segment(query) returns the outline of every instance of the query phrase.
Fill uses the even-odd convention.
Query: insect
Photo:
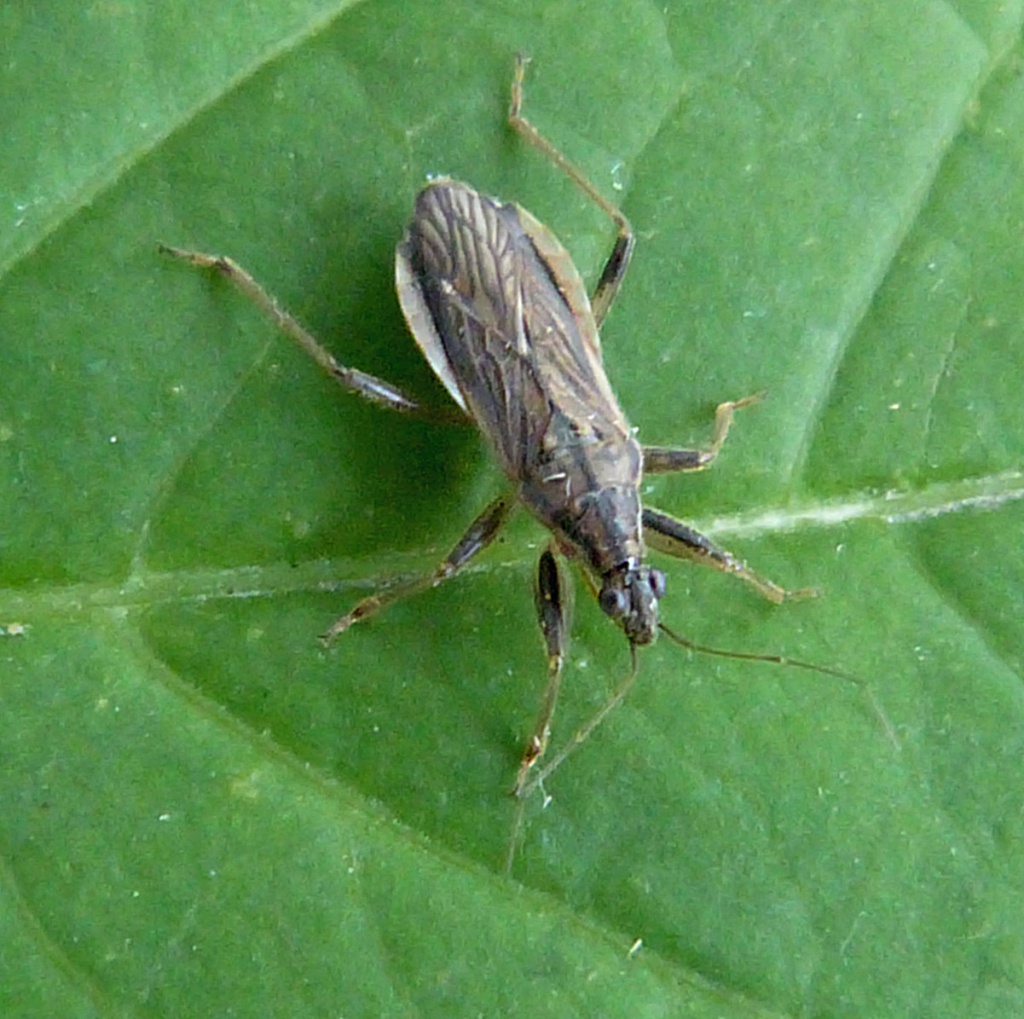
[[[685,647],[711,651],[676,634],[660,621],[659,604],[666,592],[665,573],[647,563],[647,548],[736,575],[774,603],[810,593],[782,589],[682,522],[640,502],[642,475],[705,469],[717,457],[737,410],[757,401],[757,396],[721,404],[716,410],[711,443],[703,450],[641,446],[617,401],[603,367],[599,329],[620,287],[634,248],[633,230],[625,216],[521,113],[527,57],[517,57],[507,122],[525,141],[542,153],[615,223],[618,235],[591,297],[566,250],[548,229],[522,207],[486,196],[469,185],[448,178],[431,181],[417,195],[413,217],[396,251],[395,276],[399,301],[414,340],[457,406],[484,433],[510,485],[479,514],[442,562],[430,573],[395,584],[365,598],[330,626],[323,638],[328,641],[399,599],[451,578],[494,540],[519,502],[552,533],[536,567],[535,604],[547,654],[547,683],[539,714],[521,759],[514,790],[521,805],[626,696],[637,675],[637,649],[654,641],[659,632]],[[560,686],[566,647],[567,602],[562,558],[576,562],[604,613],[622,629],[631,652],[631,670],[598,713],[559,752],[545,761]],[[341,364],[232,259],[173,248],[162,249],[196,266],[216,270],[234,283],[344,387],[371,401],[400,412],[420,412],[419,402],[384,380]],[[784,663],[842,676],[833,670],[775,656],[732,654],[736,657]]]

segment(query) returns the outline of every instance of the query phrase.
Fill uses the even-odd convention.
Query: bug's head
[[[628,567],[607,575],[604,579],[598,598],[602,610],[612,619],[620,623],[631,645],[649,645],[656,636],[659,621],[658,602],[664,595],[666,583],[664,574],[659,570],[645,565]]]

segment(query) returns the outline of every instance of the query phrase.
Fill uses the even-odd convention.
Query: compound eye
[[[611,618],[620,618],[626,614],[628,606],[626,594],[622,589],[604,586],[599,595],[599,603],[603,612]]]
[[[650,574],[650,580],[651,588],[655,598],[660,600],[664,597],[666,589],[666,579],[664,573],[657,569],[651,569]]]

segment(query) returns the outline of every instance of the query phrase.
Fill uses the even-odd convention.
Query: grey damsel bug
[[[514,788],[519,804],[506,864],[511,865],[527,798],[628,694],[637,674],[637,648],[652,643],[659,631],[682,646],[702,652],[810,669],[863,684],[838,670],[777,656],[721,651],[686,640],[659,620],[659,603],[666,593],[666,575],[646,562],[648,548],[736,575],[774,603],[815,593],[807,590],[788,592],[680,521],[640,502],[642,475],[704,469],[713,462],[727,436],[735,411],[758,400],[759,395],[721,404],[716,410],[711,443],[701,450],[641,446],[619,405],[604,370],[598,330],[623,281],[635,240],[628,219],[549,141],[521,114],[526,56],[516,60],[508,122],[515,131],[553,163],[615,223],[619,234],[591,297],[566,250],[545,226],[516,203],[503,203],[451,178],[434,180],[419,191],[412,220],[396,249],[395,274],[398,299],[415,342],[458,407],[485,434],[510,486],[480,513],[442,562],[429,573],[393,585],[360,601],[323,634],[326,642],[406,595],[430,588],[454,575],[492,542],[519,501],[551,532],[552,539],[539,558],[535,590],[537,614],[547,651],[548,681],[537,720],[522,757]],[[578,563],[603,612],[621,627],[631,649],[632,669],[602,707],[557,753],[544,760],[559,691],[567,638],[566,580],[558,555]],[[162,246],[163,251],[226,276],[344,387],[391,410],[420,414],[420,403],[387,381],[341,364],[232,259]],[[893,739],[881,708],[871,701]]]

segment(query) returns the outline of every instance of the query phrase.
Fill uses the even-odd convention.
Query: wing
[[[631,431],[605,376],[598,335],[585,288],[569,256],[551,232],[518,205],[501,203],[460,182],[440,179],[424,188],[417,199],[414,217],[396,255],[396,283],[402,308],[416,342],[451,395],[473,418],[491,442],[508,476],[517,481],[527,480],[567,446],[626,441]]]

